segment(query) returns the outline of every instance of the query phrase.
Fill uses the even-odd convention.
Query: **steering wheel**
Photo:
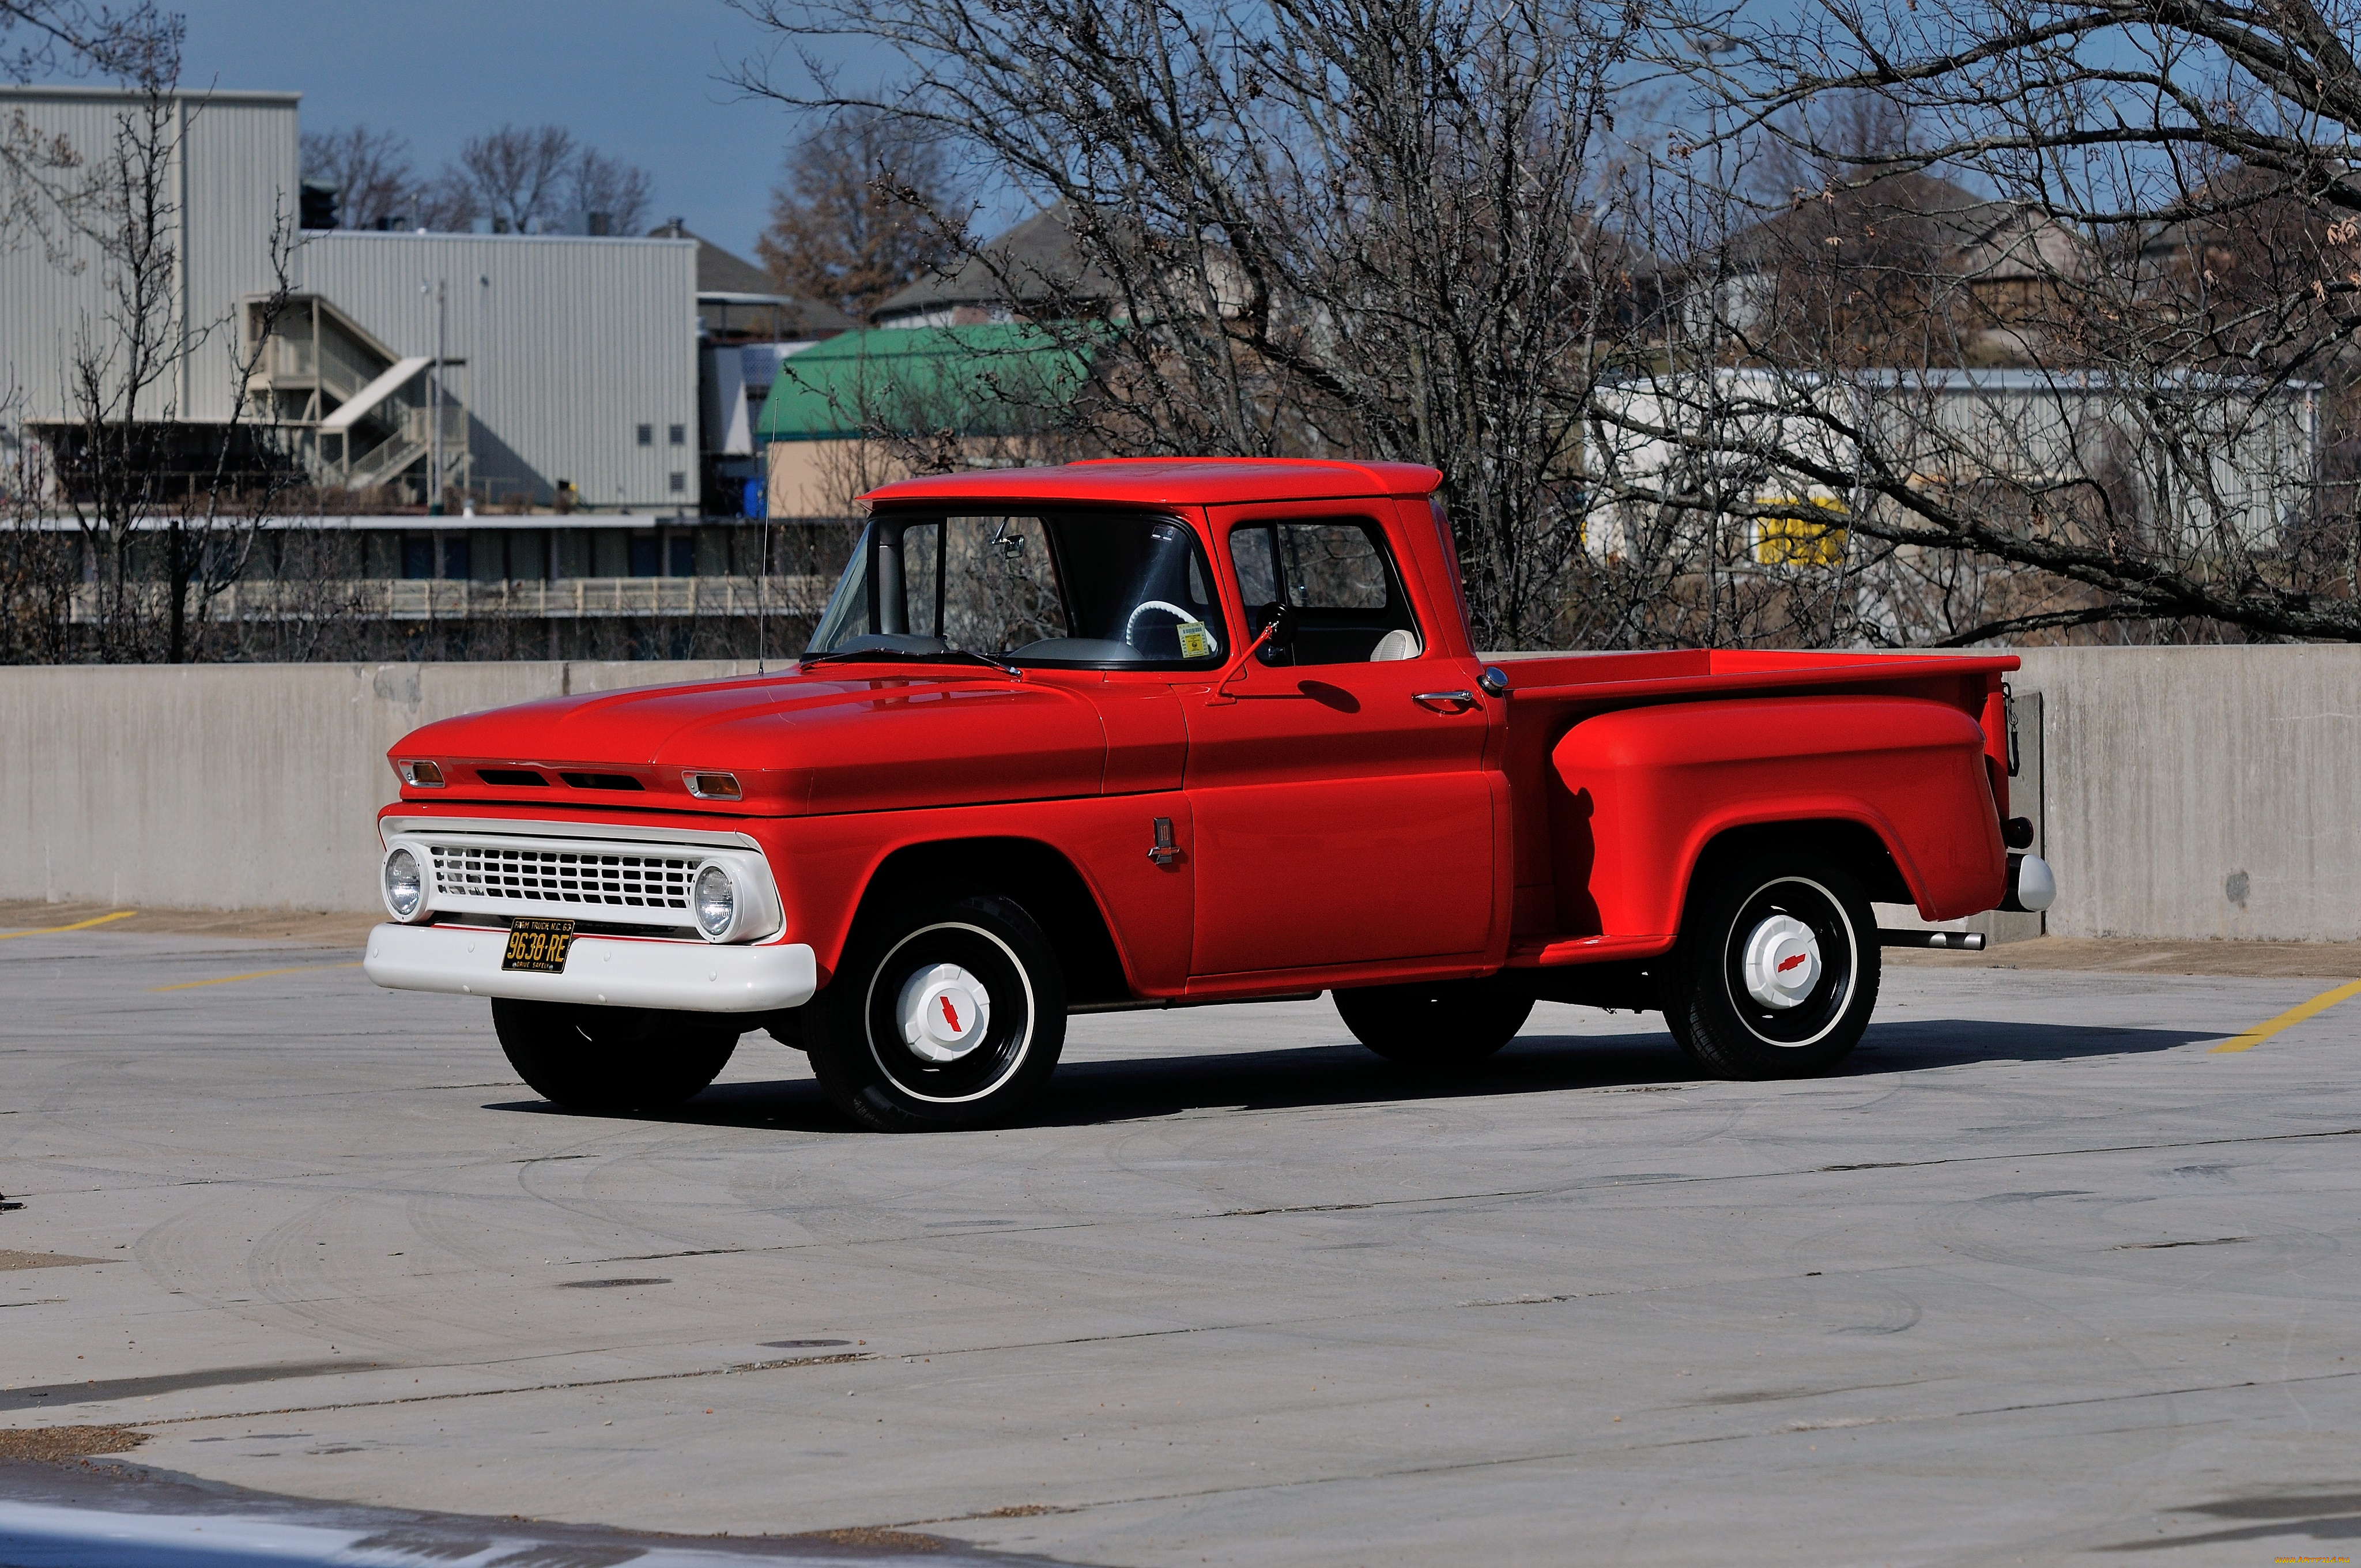
[[[1178,606],[1160,600],[1146,600],[1136,606],[1126,621],[1123,638],[1126,645],[1137,647],[1133,640],[1133,634],[1138,619],[1143,613],[1153,610],[1170,614],[1181,622],[1196,621],[1197,617]],[[1205,627],[1204,633],[1213,652],[1217,654],[1221,652],[1220,644],[1209,627]]]

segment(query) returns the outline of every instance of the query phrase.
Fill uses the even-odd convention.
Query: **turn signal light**
[[[687,771],[682,775],[687,790],[695,797],[706,799],[738,800],[742,798],[740,784],[733,773],[723,772],[708,772]]]
[[[397,771],[404,784],[421,787],[443,787],[445,781],[438,764],[432,761],[417,761],[404,760],[395,763]]]

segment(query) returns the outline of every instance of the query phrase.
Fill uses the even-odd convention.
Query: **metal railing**
[[[238,582],[220,592],[203,613],[215,622],[337,619],[446,622],[500,619],[565,620],[627,618],[752,618],[763,610],[773,616],[812,616],[823,609],[833,582],[818,576],[773,576],[759,589],[753,576],[687,577],[580,577],[544,581],[478,581],[467,579],[379,579]],[[75,590],[71,615],[78,625],[99,620],[99,587],[84,584]],[[137,614],[153,615],[162,609],[165,588],[153,583],[135,585],[131,590]]]

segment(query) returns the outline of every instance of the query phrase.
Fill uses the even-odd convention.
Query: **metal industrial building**
[[[465,364],[445,373],[444,393],[467,407],[473,490],[487,510],[515,496],[544,505],[568,483],[587,508],[695,513],[699,503],[695,246],[664,239],[336,231],[308,233],[296,254],[293,280],[299,292],[328,300],[403,356],[430,358],[441,356]]]
[[[184,336],[222,322],[234,327],[239,300],[271,284],[269,244],[275,211],[294,220],[297,180],[297,94],[281,93],[176,93],[171,103],[177,149],[168,181],[177,255],[175,315]],[[38,204],[13,214],[0,253],[0,384],[13,396],[10,425],[67,417],[70,365],[77,332],[99,326],[104,314],[104,258],[97,246],[55,211]],[[24,122],[20,139],[71,148],[85,179],[115,139],[118,117],[138,103],[133,94],[102,88],[0,86],[0,118]],[[222,360],[193,354],[181,357],[177,375],[138,410],[141,417],[219,422],[228,419],[236,397],[227,375],[204,373]],[[53,182],[71,182],[77,170],[52,167]]]
[[[466,407],[467,455],[478,496],[488,507],[512,494],[545,504],[568,482],[587,507],[693,511],[698,503],[696,245],[667,239],[336,232],[304,232],[291,258],[290,280],[299,295],[324,301],[417,379],[448,360],[442,399]],[[276,288],[270,256],[274,222],[291,225],[298,207],[298,94],[269,93],[175,93],[175,151],[169,182],[179,334],[192,346],[143,418],[225,422],[236,400],[226,347],[247,329],[245,305]],[[94,242],[61,218],[48,236],[19,236],[0,258],[0,371],[18,395],[11,423],[32,427],[72,419],[67,386],[77,334],[106,333],[105,258]],[[23,115],[30,133],[71,145],[87,171],[109,155],[119,116],[137,110],[137,95],[100,87],[0,88],[0,113]],[[396,484],[426,499],[412,463],[395,473],[370,472],[373,489]],[[408,389],[370,387],[379,400]]]
[[[758,519],[744,518],[747,478],[760,473],[752,426],[783,356],[851,324],[831,309],[770,292],[765,276],[675,225],[644,237],[291,229],[301,210],[320,221],[323,192],[299,190],[298,93],[177,93],[169,99],[166,243],[177,258],[170,311],[174,372],[136,411],[162,431],[219,429],[246,396],[246,417],[300,466],[302,485],[267,530],[349,541],[347,581],[327,597],[390,629],[375,649],[548,652],[718,651],[752,606],[792,612],[804,586],[752,582],[764,557]],[[63,205],[19,204],[0,252],[0,459],[49,453],[49,464],[8,462],[0,488],[19,526],[74,529],[56,449],[82,422],[71,394],[77,342],[106,344],[108,258]],[[21,120],[20,141],[58,150],[57,190],[97,175],[147,99],[109,87],[0,87],[0,117]],[[273,228],[297,238],[287,269],[292,295],[244,389],[234,385],[233,351],[258,342],[261,302],[274,291]],[[206,613],[259,621],[288,598],[267,579],[274,552]],[[456,636],[454,628],[482,624],[498,636]]]

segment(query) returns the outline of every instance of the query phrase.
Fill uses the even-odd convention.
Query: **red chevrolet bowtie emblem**
[[[960,1020],[947,995],[939,998],[943,1014],[951,1030],[956,1034],[961,1030]]]
[[[1806,962],[1808,955],[1798,953],[1780,962],[1777,966],[1778,972],[1784,973]]]

